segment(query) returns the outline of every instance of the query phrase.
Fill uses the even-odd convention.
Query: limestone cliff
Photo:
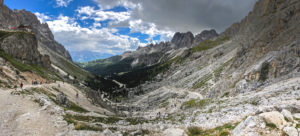
[[[13,11],[4,5],[0,5],[0,29],[10,29],[14,27],[17,27],[21,25],[27,25],[31,27],[33,33],[35,34],[38,41],[38,45],[43,47],[44,48],[48,48],[60,55],[68,59],[68,60],[72,60],[70,55],[68,51],[60,44],[56,41],[55,40],[53,35],[47,24],[43,23],[40,23],[40,22],[36,16],[32,13],[28,11],[24,10],[15,10]],[[46,54],[50,55],[50,52]]]

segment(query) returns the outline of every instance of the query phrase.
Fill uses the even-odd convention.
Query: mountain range
[[[281,135],[296,136],[300,135],[300,40],[300,28],[298,27],[300,18],[300,0],[258,0],[253,9],[245,18],[229,27],[223,32],[219,34],[214,30],[206,30],[196,35],[189,32],[183,33],[179,32],[175,33],[171,41],[148,45],[139,49],[105,59],[96,60],[85,63],[74,63],[66,49],[55,40],[47,24],[41,24],[33,13],[23,10],[11,10],[4,5],[0,6],[0,70],[1,83],[0,100],[0,130],[5,135],[102,135],[106,136],[125,135],[174,136],[230,135],[239,136],[249,135],[253,136],[264,135],[280,136]],[[25,85],[23,89],[18,88],[19,84]],[[36,80],[43,83],[35,85]]]

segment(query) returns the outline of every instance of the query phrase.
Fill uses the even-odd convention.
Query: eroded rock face
[[[19,32],[15,33],[11,33],[6,36],[2,37],[0,41],[0,49],[14,58],[22,62],[23,63],[29,64],[33,64],[46,67],[46,68],[50,68],[51,64],[49,56],[45,55],[41,55],[38,50],[38,42],[35,36],[35,35],[28,33],[22,32]]]
[[[198,44],[202,41],[207,40],[212,40],[220,35],[213,29],[211,30],[205,30],[200,33],[201,34],[196,35],[194,41],[194,45]]]
[[[194,36],[191,32],[183,33],[178,32],[173,36],[173,40],[172,38],[171,43],[175,44],[176,46],[176,48],[189,47],[191,47],[192,43],[193,45],[194,40]]]
[[[28,11],[22,10],[15,10],[13,11],[4,5],[0,5],[0,29],[9,29],[12,27],[17,27],[23,24],[24,25],[30,25],[33,33],[37,36],[38,44],[41,46],[45,46],[48,48],[70,60],[71,60],[71,57],[69,53],[62,45],[55,41],[54,37],[51,31],[48,26],[48,24],[41,24],[37,17],[35,15]]]

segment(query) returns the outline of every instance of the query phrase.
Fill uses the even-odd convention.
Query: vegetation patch
[[[160,104],[160,108],[163,108],[168,106],[169,105],[169,101],[165,100],[167,101],[165,101]]]
[[[230,132],[232,130],[239,124],[237,123],[233,124],[226,124],[223,126],[218,127],[214,129],[206,130],[201,129],[203,128],[195,127],[189,127],[187,130],[187,132],[188,136],[229,136],[231,135]]]
[[[66,114],[65,117],[67,120],[71,120],[72,122],[77,121],[90,122],[94,123],[99,122],[106,124],[114,124],[123,119],[116,117],[106,117],[108,118],[102,117],[86,116],[76,115]]]
[[[262,65],[262,68],[261,68],[259,80],[263,82],[267,80],[268,78],[269,71],[270,65],[268,62],[264,62]]]
[[[197,89],[203,87],[207,82],[207,81],[211,80],[213,75],[210,73],[200,78],[198,82],[194,84],[192,88],[195,89]]]
[[[64,108],[66,110],[72,110],[72,111],[84,113],[89,112],[89,111],[81,107],[70,101],[68,102],[68,106],[62,105],[58,102],[57,103],[56,96],[54,94],[48,91],[43,90],[45,89],[37,88],[32,88],[33,91],[38,93],[40,94],[44,94],[49,97],[49,99],[55,103],[55,104],[60,106]]]
[[[74,119],[72,115],[68,114],[67,114],[63,116],[65,121],[69,124],[74,124],[75,130],[87,130],[98,131],[102,131],[102,128],[97,126],[98,127],[90,125],[89,125],[85,123],[81,122],[77,121],[79,120]]]
[[[215,47],[219,45],[224,43],[226,41],[230,40],[230,37],[221,37],[213,41],[211,40],[207,40],[203,41],[196,46],[191,49],[191,51],[192,53],[197,52],[204,51]]]
[[[220,78],[221,74],[225,67],[229,65],[232,61],[234,59],[231,59],[229,60],[216,69],[214,71],[214,75],[217,80]]]
[[[277,128],[275,124],[271,123],[267,123],[266,126],[272,128],[272,129],[276,129]]]
[[[197,99],[193,99],[191,100],[190,100],[186,102],[184,102],[181,106],[182,109],[193,108],[197,108],[201,109],[208,105],[211,101],[210,99],[200,99],[202,100]]]
[[[5,51],[0,50],[0,57],[4,58],[5,60],[10,62],[14,67],[23,72],[27,72],[26,71],[35,73],[39,75],[44,78],[54,80],[58,80],[61,78],[55,74],[56,73],[50,71],[45,68],[35,65],[32,65],[24,64],[18,61],[9,55],[4,52]]]

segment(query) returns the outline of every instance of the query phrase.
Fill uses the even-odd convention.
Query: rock
[[[283,109],[281,113],[288,121],[293,122],[294,120],[292,115],[290,111]]]
[[[165,130],[164,129],[163,134],[165,136],[187,136],[187,134],[185,134],[184,130],[177,128],[169,128]]]
[[[196,45],[200,43],[201,41],[208,40],[212,40],[217,37],[219,36],[217,32],[213,29],[211,30],[205,30],[201,32],[202,33],[196,35],[194,41],[194,45]]]
[[[297,120],[300,120],[300,113],[297,113],[292,116]]]
[[[256,136],[254,135],[259,135],[259,132],[262,128],[263,130],[266,126],[265,122],[264,122],[263,118],[262,118],[258,116],[249,116],[247,119],[242,122],[232,131],[232,135],[240,136],[245,135],[251,135]]]
[[[102,133],[103,136],[113,136],[113,134],[109,129],[105,129]]]
[[[68,100],[66,96],[65,97],[64,93],[61,92],[56,95],[56,100],[59,104],[63,105],[68,106]]]
[[[24,10],[13,10],[15,11],[10,10],[7,6],[3,5],[1,5],[0,12],[0,29],[9,29],[12,27],[17,27],[21,25],[30,25],[33,33],[34,33],[39,45],[45,47],[49,48],[53,51],[61,55],[67,59],[72,60],[72,59],[68,51],[62,45],[55,41],[54,37],[47,23],[41,23],[36,16],[32,13],[28,11]]]
[[[298,132],[296,128],[292,127],[286,127],[282,130],[284,131],[286,135],[291,136],[298,136]]]
[[[266,122],[266,123],[271,124],[277,125],[275,126],[280,129],[281,129],[288,124],[287,123],[285,120],[283,115],[277,111],[272,111],[274,112],[268,112],[260,114],[259,116],[263,118]]]
[[[171,43],[175,44],[176,46],[176,48],[189,47],[191,47],[192,43],[193,45],[194,40],[194,36],[191,32],[183,33],[178,32],[173,36],[173,40],[172,38]]]
[[[1,50],[15,59],[18,60],[23,63],[29,64],[33,64],[46,67],[46,68],[50,68],[51,64],[49,56],[42,56],[38,50],[38,42],[35,36],[35,35],[28,33],[23,32],[25,33],[20,32],[16,33],[17,32],[11,32],[10,34],[6,34],[0,41],[0,48]]]

